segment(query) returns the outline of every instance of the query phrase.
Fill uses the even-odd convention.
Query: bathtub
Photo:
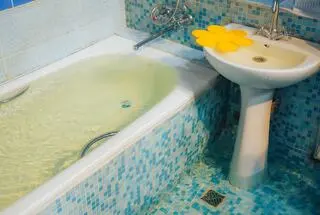
[[[1,146],[0,167],[1,171],[0,182],[0,208],[8,205],[66,168],[95,148],[149,110],[173,90],[177,81],[177,74],[174,68],[167,65],[141,56],[118,54],[105,54],[86,59],[59,70],[59,72],[49,74],[32,82],[26,87],[0,96],[0,101],[7,101],[0,106],[0,128]],[[10,101],[18,92],[24,93]]]
[[[107,39],[44,68],[0,86],[0,92],[5,93],[36,80],[61,72],[70,66],[89,59],[105,55],[114,55],[139,56],[151,59],[173,68],[176,72],[176,84],[166,92],[144,113],[128,125],[123,125],[119,133],[106,141],[96,149],[34,190],[17,201],[9,207],[2,211],[2,214],[108,214],[135,214],[152,204],[155,196],[170,182],[176,179],[181,172],[197,160],[206,144],[218,129],[223,118],[220,111],[224,108],[225,90],[218,85],[219,79],[217,73],[210,68],[196,64],[168,53],[151,48],[145,48],[137,52],[132,51],[133,41],[117,36],[113,36]]]

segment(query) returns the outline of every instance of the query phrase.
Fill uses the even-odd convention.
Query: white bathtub
[[[27,83],[72,64],[87,58],[104,54],[128,54],[144,56],[155,60],[160,61],[177,69],[178,73],[178,83],[175,89],[165,98],[153,108],[94,151],[35,190],[19,200],[10,207],[3,211],[2,214],[14,215],[23,214],[31,214],[44,213],[43,210],[58,198],[63,195],[73,187],[80,183],[106,165],[125,150],[129,148],[148,133],[183,109],[194,100],[196,96],[213,86],[218,74],[209,68],[191,63],[189,60],[185,60],[176,56],[151,48],[144,48],[136,52],[132,48],[134,42],[117,36],[113,36],[109,38],[62,60],[30,74],[0,86],[0,92],[5,92]]]

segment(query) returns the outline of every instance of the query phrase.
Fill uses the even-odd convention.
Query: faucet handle
[[[281,25],[279,27],[278,39],[282,39],[287,41],[291,39],[291,36],[289,36],[294,34],[292,33],[290,33],[285,26]]]
[[[256,32],[253,34],[265,37],[270,38],[272,33],[270,30],[270,27],[266,25],[261,25],[263,26],[260,26]]]

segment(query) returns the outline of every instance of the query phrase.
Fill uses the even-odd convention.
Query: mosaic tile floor
[[[269,180],[263,185],[253,190],[247,191],[241,190],[230,185],[227,179],[227,175],[229,164],[231,157],[232,147],[225,147],[228,142],[233,141],[233,139],[227,137],[231,135],[222,135],[218,142],[213,146],[207,150],[202,160],[196,164],[189,170],[185,172],[175,184],[169,185],[167,189],[161,193],[153,206],[148,211],[142,213],[147,215],[152,214],[160,215],[169,214],[180,215],[203,214],[288,214],[292,215],[299,214],[320,214],[320,179],[316,177],[315,173],[309,173],[307,177],[300,173],[294,172],[281,164],[273,163],[269,163]],[[201,200],[202,195],[209,189],[213,189],[226,197],[222,203],[216,208],[213,207]]]

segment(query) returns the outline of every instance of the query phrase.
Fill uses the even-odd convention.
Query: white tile
[[[5,58],[7,67],[8,75],[9,79],[25,74],[29,73],[48,64],[58,60],[67,56],[75,52],[91,45],[112,35],[113,33],[113,24],[107,19],[101,19],[79,29],[68,33],[59,37],[54,38],[38,45],[17,53],[9,57]]]
[[[29,73],[35,70],[44,66],[67,56],[79,50],[83,47],[83,43],[79,36],[79,33],[75,31],[69,33],[53,39],[37,46],[32,47],[24,51],[5,59],[6,63],[7,71],[9,79],[11,79],[20,75]]]
[[[64,34],[71,31],[75,28],[75,21],[79,15],[80,7],[77,3],[78,0],[57,0],[53,1],[45,0],[36,1],[21,7],[14,8],[0,14],[0,39],[2,46],[3,56],[9,56],[17,52],[46,41],[47,40]]]
[[[125,7],[125,0],[112,0],[112,5],[114,5],[113,13],[112,17],[113,16],[116,21],[115,26],[115,31],[116,33],[121,32],[125,27],[126,29],[126,24]]]
[[[3,62],[4,61],[0,59],[0,84],[4,82],[5,80],[6,82],[5,70]]]
[[[77,33],[78,31],[79,38],[83,43],[83,48],[91,45],[110,36],[114,34],[114,24],[111,19],[105,18],[104,19],[100,19],[78,29]]]
[[[108,18],[114,22],[115,21],[114,17],[112,17],[113,14],[114,4],[112,4],[112,0],[79,0],[81,7],[81,16],[79,16],[77,22],[79,26],[84,26],[99,19]]]
[[[86,47],[113,34],[115,22],[114,16],[115,12],[114,0],[57,0],[53,1],[49,0],[40,0],[24,6],[12,9],[0,14],[0,39],[2,54],[0,54],[6,61],[8,69],[8,77],[11,79],[22,74],[28,73],[47,64],[67,56],[76,50]]]

